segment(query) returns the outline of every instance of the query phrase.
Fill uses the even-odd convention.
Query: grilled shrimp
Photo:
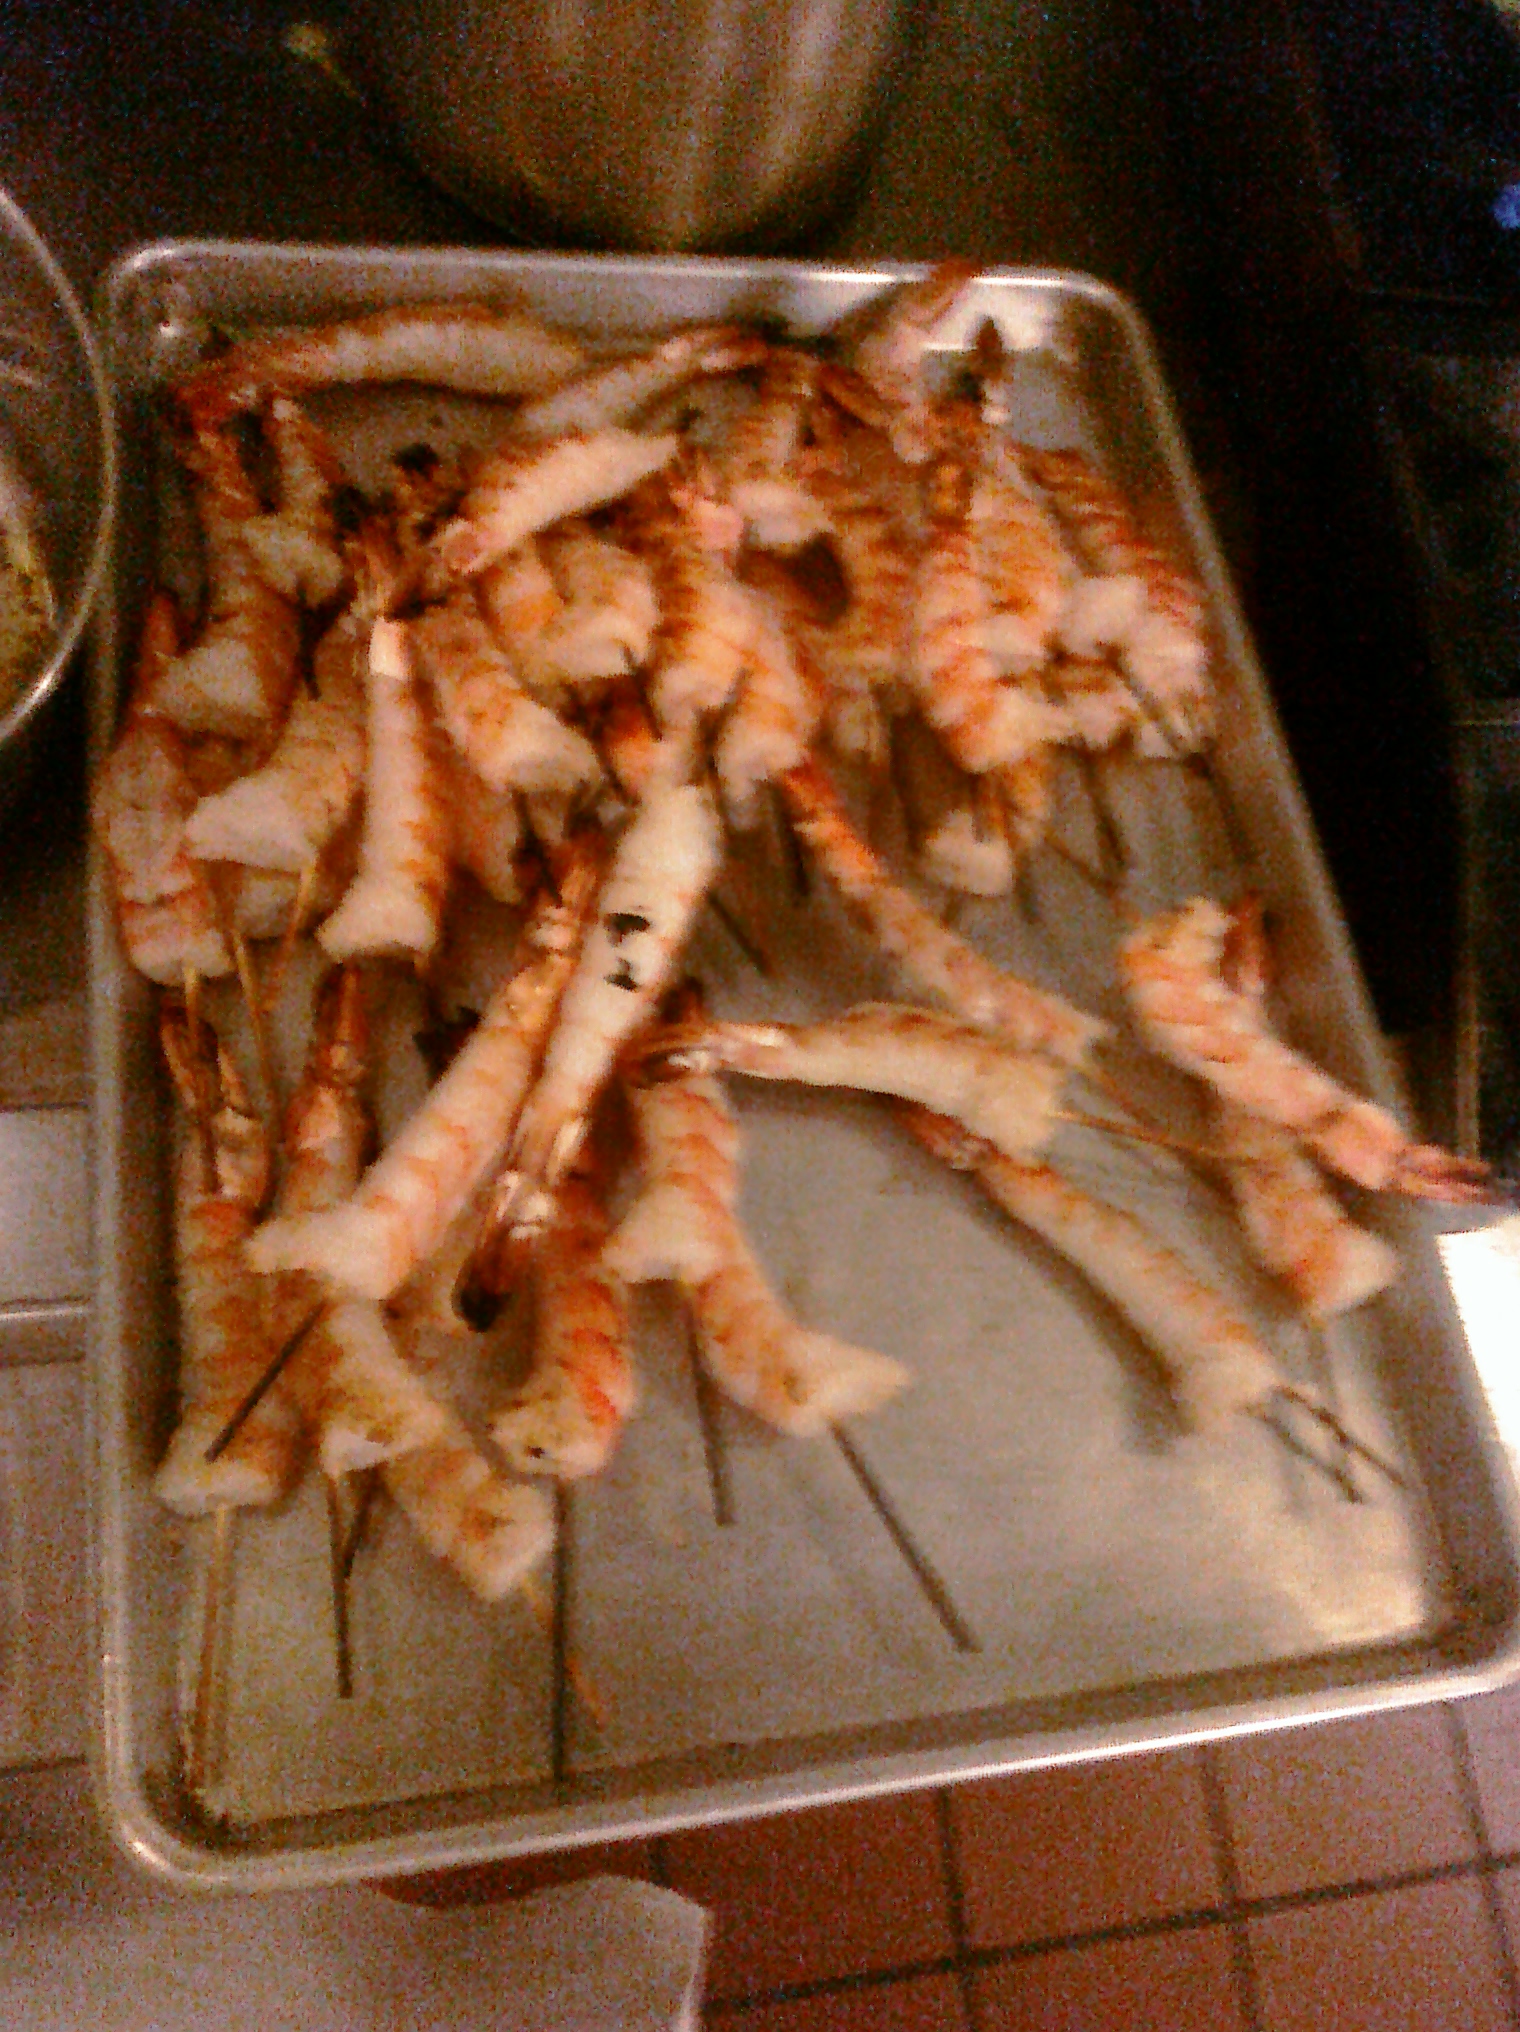
[[[409,626],[409,641],[419,669],[431,686],[442,726],[458,751],[491,789],[576,795],[600,782],[600,765],[590,741],[522,689],[514,663],[493,638],[469,587],[460,587],[442,603],[424,610]]]
[[[145,613],[133,682],[120,733],[93,789],[90,816],[109,866],[123,941],[133,966],[165,986],[183,981],[187,967],[206,978],[228,973],[232,964],[208,887],[186,848],[186,826],[197,802],[182,735],[156,708],[160,687],[178,647],[178,618],[172,598],[160,591],[151,598]]]
[[[522,1472],[572,1479],[598,1472],[610,1458],[639,1394],[631,1357],[628,1309],[621,1282],[601,1259],[608,1232],[601,1165],[584,1154],[560,1185],[556,1220],[543,1239],[532,1264],[533,1366],[525,1382],[493,1416],[490,1433],[508,1463]]]
[[[660,726],[671,728],[723,709],[739,683],[751,647],[753,610],[731,569],[743,528],[737,517],[705,489],[701,475],[676,480],[666,477],[638,490],[626,505],[621,518],[621,534],[652,572],[661,617],[651,649],[649,695]]]
[[[920,1107],[904,1106],[898,1116],[933,1155],[957,1169],[973,1173],[988,1195],[1018,1223],[1034,1231],[1083,1272],[1132,1324],[1159,1360],[1177,1411],[1189,1430],[1215,1429],[1237,1413],[1265,1408],[1284,1387],[1284,1379],[1271,1353],[1233,1308],[1131,1215],[1082,1192],[1051,1168],[1017,1161],[987,1141]]]
[[[435,732],[411,670],[404,624],[378,618],[372,623],[367,664],[367,745],[364,806],[358,873],[335,913],[320,926],[317,939],[332,959],[387,955],[424,960],[436,945],[448,883],[448,820]]]
[[[649,656],[660,613],[652,575],[646,562],[583,523],[571,520],[546,533],[543,540],[548,566],[563,603],[559,616],[547,626],[543,652],[564,680],[572,684],[621,677],[640,667]]]
[[[748,588],[751,611],[751,638],[744,676],[713,750],[714,765],[729,821],[738,831],[753,828],[761,817],[760,790],[787,770],[800,765],[808,753],[823,711],[823,684],[800,638],[788,629],[783,601],[760,585]]]
[[[1207,740],[1212,727],[1213,705],[1209,686],[1204,594],[1193,578],[1138,529],[1125,497],[1079,451],[1024,451],[1025,462],[1070,528],[1083,561],[1098,577],[1137,581],[1143,590],[1141,607],[1123,624],[1118,647],[1127,671],[1160,713],[1169,732],[1183,749],[1196,749]]]
[[[504,651],[521,683],[536,699],[557,707],[564,695],[564,678],[548,646],[552,630],[563,617],[565,603],[545,561],[538,538],[533,537],[482,572],[474,582],[480,611],[499,649]]]
[[[986,645],[993,614],[970,513],[974,479],[972,458],[963,446],[953,445],[943,452],[929,472],[927,492],[929,527],[920,559],[913,605],[913,642],[906,672],[920,711],[959,765],[973,774],[1020,763],[1038,748],[1063,739],[1069,730],[1065,714],[1034,689],[1000,682],[1000,664]]]
[[[248,340],[186,378],[177,391],[181,406],[191,418],[214,423],[234,411],[256,408],[271,389],[296,390],[347,384],[419,383],[474,395],[515,396],[540,393],[578,371],[587,356],[581,342],[546,327],[526,307],[508,304],[500,307],[452,303],[397,306],[323,326]]]
[[[553,1507],[541,1487],[509,1480],[476,1445],[454,1414],[446,1414],[445,1432],[438,1441],[386,1463],[382,1471],[386,1487],[429,1551],[454,1570],[480,1599],[493,1604],[511,1593],[548,1554],[554,1543]]]
[[[199,858],[297,874],[317,860],[350,819],[362,788],[365,759],[365,700],[353,663],[352,645],[362,634],[362,624],[350,609],[328,632],[330,647],[313,658],[319,689],[299,691],[269,761],[220,792],[200,800],[186,827],[187,845]]]
[[[277,512],[252,516],[243,527],[243,539],[266,583],[289,599],[316,609],[336,600],[348,574],[339,544],[335,497],[346,484],[346,474],[328,437],[288,395],[272,396],[263,416],[264,436],[275,458],[278,480]]]
[[[1076,570],[1055,525],[1029,485],[1011,447],[989,443],[985,460],[974,481],[967,518],[986,587],[988,612],[981,631],[981,642],[1003,674],[1022,674],[1041,667],[1048,657]]]
[[[192,473],[205,553],[205,612],[198,641],[169,664],[159,689],[159,708],[187,733],[229,736],[239,740],[273,740],[295,685],[300,641],[299,618],[293,601],[269,585],[246,538],[263,509],[227,432],[212,429],[192,437],[183,456]]]
[[[281,1374],[281,1384],[315,1438],[322,1470],[331,1477],[374,1464],[441,1438],[446,1422],[442,1408],[398,1354],[377,1306],[355,1301],[330,1302],[319,1280],[299,1270],[268,1279],[265,1293],[268,1339],[282,1348],[315,1311],[321,1316],[303,1336]],[[286,1161],[275,1216],[288,1218],[322,1211],[347,1198],[356,1186],[370,1141],[370,1122],[361,1092],[368,1070],[368,1032],[363,978],[357,967],[333,970],[318,994],[306,1069],[285,1115],[282,1141]]]
[[[1389,1112],[1358,1097],[1271,1033],[1257,995],[1228,986],[1220,973],[1232,925],[1231,915],[1210,899],[1199,896],[1180,908],[1148,919],[1122,941],[1119,957],[1124,985],[1142,1035],[1162,1055],[1205,1081],[1219,1096],[1250,1114],[1289,1130],[1327,1167],[1364,1187],[1459,1203],[1489,1198],[1487,1166],[1413,1141]]]
[[[701,1024],[689,1039],[678,1032],[657,1048],[678,1069],[734,1071],[758,1078],[865,1091],[917,1101],[953,1118],[1007,1156],[1026,1161],[1039,1153],[1052,1137],[1066,1069],[948,1017],[897,1004],[861,1004],[834,1018],[807,1025],[719,1022]]]
[[[1135,735],[1142,753],[1154,745],[1148,739],[1149,729],[1132,689],[1125,684],[1114,665],[1103,658],[1065,654],[1054,657],[1044,668],[1045,687],[1065,712],[1069,726],[1068,743],[1096,754],[1108,751],[1127,735]]]
[[[1398,1274],[1398,1255],[1388,1243],[1351,1220],[1289,1131],[1220,1101],[1215,1108],[1212,1143],[1254,1257],[1280,1280],[1308,1317],[1321,1321],[1361,1305],[1394,1282]]]
[[[640,354],[598,362],[548,393],[524,402],[513,415],[510,436],[523,440],[544,440],[634,423],[651,405],[697,377],[731,373],[760,364],[766,355],[764,340],[738,326],[710,325],[679,332]]]
[[[448,770],[452,836],[456,860],[495,900],[508,905],[522,901],[523,884],[518,861],[525,833],[521,802],[516,793],[493,790],[457,753],[450,753]]]
[[[175,1259],[180,1316],[180,1419],[153,1486],[161,1501],[184,1516],[204,1515],[220,1505],[257,1506],[273,1502],[292,1483],[299,1461],[299,1420],[278,1384],[264,1395],[214,1462],[206,1454],[266,1371],[277,1350],[265,1327],[259,1284],[246,1258],[245,1245],[267,1194],[271,1171],[270,1139],[251,1107],[234,1063],[205,1026],[192,1024],[183,1002],[165,1000],[159,1032],[170,1074],[188,1122],[176,1169],[174,1212]]]
[[[827,772],[814,760],[786,773],[780,784],[798,834],[823,871],[884,951],[916,988],[931,993],[965,1022],[1005,1038],[1018,1051],[1043,1053],[1068,1066],[1080,1065],[1105,1027],[1099,1020],[993,965],[937,920],[930,911],[894,883],[868,844],[855,832]]]
[[[681,446],[677,433],[647,436],[609,428],[589,435],[559,438],[545,444],[506,445],[484,461],[473,475],[456,517],[445,523],[431,541],[429,589],[441,592],[454,578],[474,576],[537,532],[567,517],[615,501],[670,462]]]
[[[560,900],[545,892],[523,936],[530,958],[496,992],[472,1035],[422,1105],[364,1176],[350,1199],[327,1212],[267,1222],[252,1243],[252,1260],[260,1270],[306,1269],[324,1275],[336,1289],[377,1300],[388,1299],[443,1242],[452,1224],[499,1163],[572,970],[596,895],[601,866],[599,848],[589,836],[573,841],[560,877]]]
[[[821,367],[817,356],[794,348],[774,345],[766,350],[756,402],[731,423],[718,456],[725,497],[744,519],[747,541],[761,549],[793,551],[827,532],[829,513],[796,464],[803,445],[808,415],[817,397]]]
[[[539,1231],[552,1215],[553,1193],[580,1146],[590,1115],[622,1048],[654,1007],[676,968],[694,918],[718,872],[722,858],[720,825],[711,797],[698,786],[656,784],[649,790],[618,843],[597,907],[597,916],[567,988],[539,1077],[523,1109],[475,1266],[487,1289],[498,1290],[496,1260],[512,1237]]]
[[[888,297],[879,307],[873,306],[866,326],[848,353],[849,364],[886,407],[892,446],[903,463],[920,466],[931,457],[937,437],[925,371],[926,358],[934,331],[951,312],[979,271],[975,263],[949,258]]]
[[[605,1264],[629,1282],[675,1280],[690,1307],[702,1361],[725,1394],[775,1428],[802,1437],[820,1435],[837,1421],[876,1409],[910,1380],[901,1363],[804,1328],[779,1304],[745,1236],[737,1214],[739,1131],[715,1078],[689,1072],[632,1091],[644,1185],[606,1249]],[[688,1001],[681,1013],[689,1020],[696,1012]]]

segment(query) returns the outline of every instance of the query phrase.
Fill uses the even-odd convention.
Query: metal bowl
[[[94,336],[59,264],[20,207],[0,189],[0,525],[0,538],[16,533],[33,548],[49,593],[47,621],[14,674],[0,673],[0,799],[14,789],[33,750],[47,704],[58,690],[88,622],[107,569],[118,468],[107,381]]]

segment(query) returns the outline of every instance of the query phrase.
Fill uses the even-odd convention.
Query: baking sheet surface
[[[672,1757],[732,1775],[745,1750],[823,1736],[1139,1689],[1153,1728],[1207,1731],[1183,1680],[1429,1639],[1451,1615],[1455,1582],[1396,1348],[1422,1334],[1435,1362],[1467,1382],[1431,1239],[1404,1209],[1364,1209],[1407,1250],[1403,1294],[1319,1335],[1299,1327],[1249,1267],[1212,1193],[1173,1156],[1072,1127],[1055,1156],[1078,1182],[1135,1209],[1257,1318],[1289,1376],[1319,1388],[1401,1482],[1357,1466],[1358,1502],[1251,1419],[1220,1435],[1184,1436],[1144,1347],[1078,1277],[927,1158],[870,1102],[732,1084],[745,1128],[745,1215],[777,1286],[807,1322],[902,1358],[914,1387],[851,1436],[895,1518],[939,1577],[975,1649],[956,1645],[840,1448],[779,1440],[733,1412],[720,1418],[734,1520],[719,1524],[683,1331],[659,1296],[639,1299],[643,1405],[608,1473],[573,1490],[567,1509],[570,1642],[592,1696],[569,1702],[564,1771],[543,1825],[550,1840],[586,1834],[581,1782]],[[986,278],[943,341],[948,361],[989,314],[1016,355],[1014,429],[1041,444],[1083,443],[1126,488],[1150,528],[1198,567],[1215,599],[1222,727],[1209,778],[1172,764],[1062,765],[1056,828],[1077,859],[1095,859],[1094,798],[1102,798],[1129,850],[1128,903],[1150,911],[1207,888],[1226,900],[1257,888],[1283,929],[1281,1005],[1289,1033],[1362,1090],[1387,1098],[1386,1071],[1281,747],[1136,329],[1115,298],[1076,278]],[[323,1502],[311,1477],[291,1502],[239,1528],[226,1734],[209,1803],[231,1829],[441,1794],[435,1826],[395,1851],[413,1864],[447,1860],[476,1823],[460,1795],[553,1778],[551,1646],[521,1603],[486,1611],[429,1562],[393,1514],[358,1561],[352,1594],[355,1698],[336,1699]],[[102,1576],[111,1654],[105,1687],[113,1754],[142,1768],[174,1763],[175,1716],[194,1680],[205,1539],[152,1509],[150,1445],[128,1443],[129,1420],[166,1416],[174,1361],[162,1330],[164,1256],[124,1243],[122,1207],[160,1189],[134,1172],[158,1153],[123,1125],[146,1097],[145,1000],[116,957],[96,875],[101,1144],[118,1165],[101,1201]],[[619,338],[691,318],[763,313],[815,330],[889,277],[742,264],[437,261],[365,255],[303,263],[275,250],[188,250],[146,261],[114,282],[111,341],[127,386],[140,398],[186,366],[212,329],[319,316],[364,303],[515,287],[566,322]],[[752,868],[781,978],[765,983],[718,933],[704,931],[693,957],[720,1014],[787,1017],[891,992],[891,979],[822,894],[797,902],[774,843],[760,844]],[[971,905],[959,924],[986,951],[1116,1020],[1114,905],[1071,862],[1047,850],[1016,901]],[[387,447],[490,428],[482,407],[416,392],[325,406],[363,481],[377,478]],[[1126,1073],[1185,1130],[1193,1105],[1183,1083],[1129,1049]],[[641,1799],[628,1827],[679,1817],[690,1802],[659,1792]],[[146,459],[135,476],[140,503],[157,513],[162,493]],[[178,1669],[144,1653],[173,1625]],[[511,1821],[491,1814],[495,1847],[512,1846]],[[807,1756],[800,1752],[793,1796],[809,1797]],[[130,623],[139,586],[124,579],[119,598]],[[862,1753],[861,1783],[891,1780]],[[324,1875],[321,1841],[299,1868]]]

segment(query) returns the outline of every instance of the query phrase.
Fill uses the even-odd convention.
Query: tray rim
[[[1156,1718],[1087,1724],[989,1739],[971,1756],[957,1744],[823,1762],[807,1770],[724,1778],[636,1810],[628,1800],[578,1802],[574,1828],[549,1826],[562,1807],[325,1845],[259,1849],[186,1838],[159,1812],[131,1758],[134,1736],[122,1649],[127,1638],[122,1488],[108,1486],[113,1444],[119,1476],[123,1378],[111,1363],[122,1332],[111,1268],[99,1253],[89,1332],[86,1440],[90,1472],[90,1590],[94,1631],[90,1762],[98,1806],[114,1840],[140,1866],[181,1888],[226,1891],[295,1888],[478,1863],[947,1783],[1194,1744],[1489,1691],[1520,1675],[1520,1603],[1485,1657],[1474,1662]],[[1304,844],[1302,874],[1327,932],[1336,990],[1359,1017],[1349,1042],[1368,1092],[1383,1102],[1397,1100],[1397,1087],[1340,907],[1209,517],[1147,323],[1132,299],[1099,277],[1062,268],[993,265],[978,280],[1048,287],[1086,298],[1113,319],[1124,339],[1227,652],[1266,702],[1292,826]],[[283,260],[311,274],[366,280],[378,263],[409,266],[423,280],[468,266],[503,283],[524,274],[828,278],[885,285],[922,275],[930,264],[887,260],[800,261],[776,258],[562,254],[484,247],[331,246],[293,242],[163,238],[127,251],[101,277],[95,296],[96,319],[110,366],[120,304],[139,279],[176,264]],[[120,1225],[117,1185],[99,1158],[115,1147],[121,1113],[114,944],[101,855],[92,837],[87,898],[92,1075],[91,1150],[98,1252]],[[1510,1582],[1520,1598],[1520,1493],[1459,1322],[1449,1336],[1465,1357],[1466,1409],[1503,1523]],[[113,716],[121,588],[117,571],[124,534],[120,520],[90,650],[90,733],[92,778]],[[113,413],[123,399],[112,379]]]

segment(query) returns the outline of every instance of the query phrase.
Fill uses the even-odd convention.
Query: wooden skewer
[[[330,1573],[334,1621],[337,1693],[340,1700],[349,1700],[354,1695],[347,1584],[348,1569],[345,1564],[349,1527],[345,1518],[341,1484],[343,1477],[323,1476],[328,1525]]]
[[[278,1114],[279,1102],[265,1012],[253,959],[246,937],[236,923],[235,910],[219,869],[206,863],[205,872],[223,938],[232,955],[252,1031],[256,1056],[271,1126]]]
[[[572,1649],[566,1656],[566,1669],[570,1686],[598,1729],[605,1731],[610,1721],[610,1707]],[[520,1584],[521,1597],[534,1619],[546,1636],[552,1637],[555,1619],[553,1606],[535,1578],[529,1575]]]
[[[214,1462],[226,1450],[278,1377],[301,1343],[323,1315],[327,1308],[324,1300],[318,1304],[284,1344],[238,1406],[206,1451],[205,1458]]]
[[[212,1546],[208,1568],[193,1714],[185,1778],[187,1789],[198,1793],[211,1781],[219,1751],[224,1675],[221,1668],[232,1567],[234,1506],[223,1502],[215,1508]]]
[[[271,1012],[277,1005],[301,929],[308,913],[320,866],[320,857],[314,855],[301,870],[290,913],[264,987],[264,1009]]]
[[[202,1188],[208,1195],[215,1194],[218,1182],[212,1112],[204,1071],[205,1045],[200,1006],[200,977],[194,965],[187,961],[184,967],[184,995],[195,1091],[194,1125],[200,1149],[202,1173]]]
[[[1219,1154],[1198,1143],[1140,1123],[1129,1122],[1076,1110],[1052,1110],[1054,1120],[1172,1151],[1202,1164],[1217,1166],[1223,1162]]]

